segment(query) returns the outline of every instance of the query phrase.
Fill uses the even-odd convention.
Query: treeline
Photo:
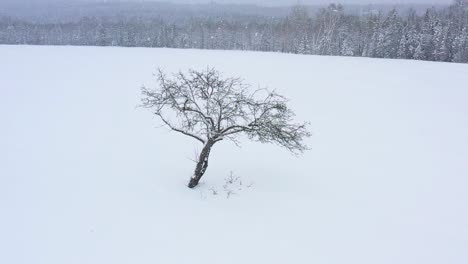
[[[287,17],[272,17],[253,15],[239,17],[227,16],[185,18],[181,21],[170,21],[160,18],[130,18],[86,17],[75,22],[37,23],[28,22],[7,17],[0,17],[0,44],[67,45],[115,46],[136,47],[156,47],[272,51],[303,54],[354,56],[385,58],[395,58],[468,63],[468,0],[457,0],[454,4],[445,8],[427,9],[425,13],[419,14],[411,10],[400,14],[396,9],[385,13],[376,11],[358,15],[344,12],[343,6],[333,4],[311,16],[305,7],[294,6]]]

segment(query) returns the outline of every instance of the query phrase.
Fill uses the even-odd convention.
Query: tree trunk
[[[192,176],[188,185],[189,188],[193,188],[197,186],[201,178],[204,174],[205,173],[208,166],[208,161],[211,149],[214,144],[214,141],[210,140],[208,140],[208,141],[203,148],[198,159],[198,161],[195,170],[194,175]]]

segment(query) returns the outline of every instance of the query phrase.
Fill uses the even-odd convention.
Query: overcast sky
[[[306,4],[324,4],[328,3],[337,2],[344,4],[381,4],[445,4],[452,3],[453,0],[343,0],[339,1],[335,0],[274,0],[267,1],[257,0],[214,0],[216,1],[208,0],[166,0],[163,2],[186,3],[207,3],[211,2],[222,3],[240,3],[245,4],[270,5],[289,5],[297,3]],[[143,1],[141,0],[0,0],[0,2],[31,2],[35,3],[48,2],[75,2],[79,1],[88,2],[110,2],[114,1],[131,2]],[[144,1],[153,1],[151,0],[143,0]],[[159,0],[153,0],[155,1],[161,1]]]

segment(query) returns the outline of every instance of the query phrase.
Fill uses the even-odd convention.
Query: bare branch
[[[202,71],[190,70],[186,73],[179,72],[171,78],[167,77],[160,69],[156,75],[159,86],[153,89],[143,88],[142,106],[153,110],[170,129],[191,137],[205,144],[209,141],[215,143],[227,138],[238,144],[235,138],[237,134],[244,133],[251,139],[265,143],[275,143],[295,153],[302,152],[308,148],[303,143],[303,139],[310,136],[305,123],[299,124],[293,122],[294,113],[287,106],[288,100],[274,91],[263,88],[252,90],[238,78],[223,78],[219,72],[211,68]],[[168,120],[177,120],[174,124]]]
[[[197,136],[181,129],[176,128],[160,115],[158,115],[163,122],[172,130],[183,134],[191,137],[199,141],[204,144],[205,142],[204,140]]]

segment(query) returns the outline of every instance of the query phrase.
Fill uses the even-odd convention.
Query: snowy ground
[[[191,263],[250,263],[417,264],[468,264],[468,65],[394,60],[306,56],[251,52],[121,48],[0,46],[0,263],[16,264]],[[275,146],[244,142],[240,149],[225,141],[215,146],[208,171],[200,188],[192,191],[185,186],[194,168],[193,155],[198,146],[196,142],[162,128],[149,112],[138,108],[140,85],[154,85],[152,74],[158,66],[168,71],[212,65],[229,75],[241,76],[254,85],[269,86],[288,96],[300,120],[309,120],[314,134],[309,143],[313,150],[298,158]],[[231,170],[243,179],[243,189],[227,199],[222,187]],[[212,186],[220,192],[216,196],[209,190]]]

